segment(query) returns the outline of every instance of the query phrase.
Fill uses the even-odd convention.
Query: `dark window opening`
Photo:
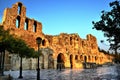
[[[24,26],[24,30],[28,30],[28,19],[26,19],[25,22]]]
[[[78,60],[78,55],[75,55],[75,60]]]
[[[95,55],[95,60],[96,62],[97,58]]]
[[[70,37],[70,45],[72,45],[72,37]]]
[[[18,3],[18,13],[20,16],[21,12],[22,3]]]
[[[79,41],[78,37],[76,40]]]
[[[16,20],[16,28],[19,28],[20,26],[20,16],[18,16]]]
[[[85,55],[84,57],[84,61],[86,64],[87,61],[87,57]]]
[[[61,52],[57,57],[57,69],[61,69],[60,70],[63,68],[65,68],[64,62],[65,58],[63,54]]]
[[[45,46],[45,40],[42,40],[42,45]]]
[[[73,55],[70,55],[70,67],[72,70],[73,66]]]
[[[37,22],[34,22],[33,27],[33,32],[36,32],[37,30]]]

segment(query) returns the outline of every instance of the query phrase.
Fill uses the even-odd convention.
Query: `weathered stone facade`
[[[112,62],[112,59],[102,53],[99,52],[97,43],[97,39],[93,35],[89,34],[87,35],[86,39],[81,39],[79,35],[77,34],[72,34],[62,33],[59,35],[47,35],[42,32],[42,24],[39,22],[33,19],[26,17],[26,8],[20,1],[12,6],[12,8],[6,8],[4,11],[3,19],[2,21],[2,25],[3,25],[5,30],[8,29],[10,29],[11,34],[13,34],[22,39],[25,40],[25,41],[28,45],[36,50],[37,50],[36,38],[39,37],[43,38],[42,39],[41,50],[43,55],[40,58],[41,68],[57,68],[57,64],[58,65],[62,63],[65,68],[71,68],[69,67],[76,68],[82,68],[84,62],[88,62],[92,63],[101,64],[108,62]],[[23,65],[25,62],[25,65],[22,66],[26,68],[25,69],[35,69],[37,64],[35,63],[37,62],[36,59],[31,59],[33,58],[24,60]],[[19,59],[19,58],[12,56],[11,55],[10,59],[12,63],[8,62],[14,67],[11,68],[15,69],[18,68],[19,65],[15,65],[18,64],[19,64]],[[17,61],[18,61],[16,64],[15,61]],[[16,60],[17,58],[18,60]],[[26,67],[25,66],[26,64]]]

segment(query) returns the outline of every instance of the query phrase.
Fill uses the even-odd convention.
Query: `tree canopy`
[[[19,54],[19,56],[24,57],[36,57],[39,55],[35,54],[36,53],[34,49],[29,47],[25,42],[25,41],[19,38],[14,37],[14,36],[9,33],[9,30],[4,30],[2,26],[0,26],[0,52],[2,52],[6,50],[10,52],[10,53]]]
[[[119,1],[116,1],[112,2],[108,5],[112,8],[111,11],[102,11],[101,14],[102,12],[101,19],[97,22],[92,21],[94,22],[92,22],[94,26],[93,29],[95,29],[103,32],[104,33],[104,37],[107,37],[107,40],[110,44],[110,49],[115,50],[117,54],[117,49],[119,49],[120,47],[120,2]]]

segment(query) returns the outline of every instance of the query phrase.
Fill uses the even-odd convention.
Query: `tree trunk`
[[[20,73],[19,78],[23,78],[22,73],[22,56],[20,56]]]
[[[0,75],[4,75],[4,63],[5,55],[5,51],[2,51],[0,55]]]
[[[2,75],[2,52],[0,52],[0,75]]]
[[[115,48],[115,63],[118,63],[118,57],[117,48]]]

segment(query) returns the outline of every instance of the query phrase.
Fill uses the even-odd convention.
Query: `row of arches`
[[[75,67],[76,62],[74,61],[76,61],[75,56],[74,54],[69,55],[67,59],[66,57],[67,56],[62,53],[60,53],[55,57],[57,58],[53,58],[53,52],[50,53],[48,50],[48,52],[44,50],[42,51],[44,52],[40,57],[40,62],[39,60],[40,64],[40,68],[45,69],[54,69],[52,68],[59,69],[69,68],[73,69],[71,68],[76,68],[76,65]],[[83,62],[80,60],[82,62],[78,63],[80,65],[86,62],[88,62],[89,56],[83,55],[82,54],[83,58],[82,56],[83,60]],[[33,64],[31,60],[30,67],[31,65],[30,69],[32,69]],[[67,60],[68,58],[70,60]],[[67,63],[68,65],[65,64]],[[79,57],[78,59],[80,59]],[[69,61],[67,62],[65,61]],[[94,61],[93,63],[95,63]]]
[[[18,5],[17,10],[17,14],[18,16],[16,18],[16,28],[20,28],[21,22],[21,18],[22,14],[21,16],[22,12],[22,7],[23,9],[22,5],[23,6],[21,2],[18,2],[17,7]],[[24,24],[24,30],[28,30],[29,28],[29,20],[30,19],[26,18]],[[37,21],[34,21],[33,25],[32,26],[32,30],[33,32],[37,32]],[[23,22],[22,21],[22,23],[23,23]]]
[[[16,28],[20,28],[21,18],[20,16],[17,16],[16,21]],[[29,28],[29,19],[26,18],[25,21],[24,26],[24,30],[28,30]],[[33,26],[32,30],[33,32],[37,32],[37,23],[38,22],[34,21],[33,25],[32,28]]]
[[[99,60],[99,58],[102,62],[103,57],[99,57],[90,55],[86,56],[88,55],[79,55],[81,56],[75,55],[75,60],[80,60],[82,62],[95,62]]]
[[[85,62],[94,63],[98,63],[98,65],[101,61],[102,62],[103,57],[92,56],[88,55],[90,56],[84,55],[80,55],[80,58],[78,55],[74,55],[72,53],[69,57],[69,62],[70,60],[69,64],[70,62],[70,68],[73,68],[74,63],[76,62],[74,61],[79,61],[81,63],[87,63]],[[63,53],[59,53],[57,57],[57,68],[58,68],[59,64],[63,64],[61,65],[65,67],[65,57]],[[78,59],[78,57],[79,57],[79,58]]]

